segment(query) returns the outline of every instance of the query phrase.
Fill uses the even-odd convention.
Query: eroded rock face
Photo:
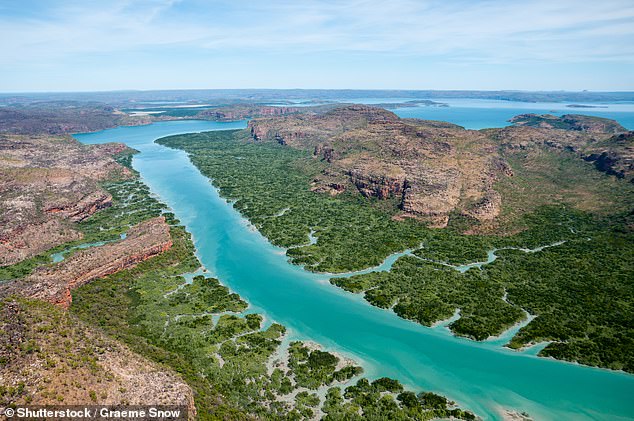
[[[112,177],[129,177],[131,172],[114,161],[113,155],[126,150],[124,145],[116,144],[85,146],[69,138],[46,136],[6,136],[0,136],[0,266],[13,264],[43,252],[54,246],[81,238],[81,233],[73,228],[73,222],[81,221],[101,209],[111,205],[112,197],[99,186],[99,182]]]
[[[303,114],[266,119],[254,119],[248,125],[254,141],[273,141],[292,147],[312,150],[315,157],[331,164],[331,168],[322,178],[315,181],[313,190],[335,194],[350,185],[366,197],[376,197],[380,199],[396,199],[404,215],[427,219],[432,226],[445,226],[451,212],[461,207],[462,202],[474,203],[489,198],[479,211],[464,213],[478,220],[488,219],[498,214],[501,204],[492,187],[497,177],[512,176],[512,170],[498,153],[495,143],[483,133],[467,130],[449,123],[399,119],[395,114],[379,108],[359,105],[338,108],[322,114]]]
[[[505,158],[510,154],[539,153],[540,148],[554,149],[562,153],[572,153],[595,164],[596,168],[620,178],[634,179],[634,136],[613,120],[579,115],[556,116],[528,114],[514,117],[512,126],[499,129],[468,130],[450,123],[399,118],[388,110],[362,105],[349,105],[318,113],[309,113],[254,119],[248,125],[254,141],[269,141],[313,152],[314,157],[329,164],[328,169],[313,181],[312,190],[335,195],[344,190],[357,190],[363,196],[397,200],[402,213],[396,217],[415,217],[429,222],[431,226],[441,227],[446,225],[451,214],[456,212],[470,219],[490,226],[500,214],[505,199],[495,190],[495,183],[515,173]]]
[[[493,139],[499,141],[502,147],[508,149],[516,151],[529,150],[542,147],[571,152],[585,160],[594,163],[597,169],[611,175],[634,182],[634,131],[629,131],[617,134],[571,130],[552,129],[520,125],[498,129],[492,129],[488,131]]]
[[[58,219],[50,219],[40,223],[22,224],[17,226],[12,230],[4,230],[0,236],[0,264],[5,265],[21,261],[30,257],[41,253],[60,244],[81,239],[82,234],[63,223]]]
[[[386,199],[393,196],[398,196],[403,194],[405,189],[405,180],[404,176],[400,177],[391,177],[384,175],[375,175],[365,172],[363,168],[357,168],[347,171],[351,181],[364,196],[369,197],[374,196],[382,199]]]
[[[297,113],[303,111],[302,107],[265,106],[257,105],[235,105],[233,106],[201,111],[199,117],[211,118],[220,121],[233,121],[245,119],[251,117],[260,117],[284,115]]]
[[[628,132],[619,134],[611,137],[601,142],[597,142],[584,150],[583,158],[587,161],[594,162],[596,168],[599,170],[615,176],[619,178],[625,178],[634,184],[634,130]]]
[[[131,228],[126,238],[119,241],[79,251],[67,259],[59,263],[39,268],[23,280],[15,281],[7,286],[6,295],[15,293],[47,301],[68,308],[72,302],[71,290],[91,281],[122,270],[130,268],[141,262],[159,254],[171,248],[172,242],[168,225],[163,217],[158,217],[143,222]]]

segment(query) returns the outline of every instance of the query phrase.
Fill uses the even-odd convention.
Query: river
[[[445,329],[429,328],[401,319],[391,312],[370,306],[359,295],[347,293],[329,284],[325,275],[311,273],[288,263],[283,250],[273,246],[240,215],[193,165],[185,153],[155,144],[154,139],[174,134],[245,127],[245,122],[222,123],[202,121],[174,121],[134,127],[124,127],[74,136],[86,144],[122,142],[140,151],[133,159],[133,165],[140,173],[143,181],[169,206],[192,234],[200,260],[211,273],[250,303],[252,310],[286,326],[295,338],[315,341],[360,361],[369,377],[387,376],[395,378],[414,390],[424,389],[443,394],[486,419],[500,419],[499,410],[503,407],[528,412],[537,420],[595,419],[604,420],[634,419],[634,375],[566,363],[504,349],[497,343],[477,343],[449,335]]]

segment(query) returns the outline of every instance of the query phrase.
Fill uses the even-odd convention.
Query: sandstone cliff
[[[59,263],[47,266],[40,267],[24,279],[12,282],[4,287],[2,295],[18,294],[47,301],[68,308],[72,302],[71,290],[94,280],[119,271],[133,267],[140,262],[166,251],[173,245],[168,225],[163,217],[158,217],[143,222],[129,229],[126,239],[79,251],[67,259]]]
[[[397,200],[403,216],[411,216],[428,220],[433,226],[446,226],[450,213],[457,210],[474,219],[483,221],[493,219],[499,212],[501,203],[500,196],[492,189],[497,177],[505,177],[512,174],[497,152],[495,143],[486,135],[448,123],[399,119],[395,114],[379,108],[359,105],[339,107],[323,114],[303,114],[273,118],[251,120],[248,128],[254,141],[273,141],[292,147],[311,150],[316,157],[331,164],[331,168],[315,181],[314,190],[337,194],[349,186],[357,189],[363,196]]]
[[[247,130],[255,142],[268,141],[313,152],[314,157],[329,164],[320,176],[315,178],[312,190],[337,195],[346,190],[355,190],[364,196],[395,200],[401,212],[397,217],[415,217],[437,227],[446,226],[451,215],[459,214],[473,221],[490,225],[500,214],[506,198],[496,190],[496,183],[513,176],[514,171],[508,161],[509,154],[517,157],[525,151],[535,154],[541,148],[559,153],[570,153],[595,164],[596,168],[621,178],[634,179],[634,152],[632,132],[624,133],[625,129],[615,121],[596,117],[576,115],[557,116],[525,114],[511,120],[516,125],[500,129],[468,130],[450,123],[399,118],[391,112],[375,107],[360,105],[346,105],[320,113],[305,113],[250,120]]]
[[[101,209],[111,205],[112,197],[99,186],[98,182],[114,177],[130,177],[130,171],[116,162],[112,156],[127,149],[123,144],[85,146],[67,137],[0,135],[0,266],[13,264],[43,252],[51,247],[81,238],[82,234],[73,227],[73,222],[81,221]]]

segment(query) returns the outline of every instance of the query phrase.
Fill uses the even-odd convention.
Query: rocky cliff
[[[0,135],[0,266],[13,264],[38,254],[54,246],[82,238],[82,234],[74,228],[74,223],[85,219],[100,209],[110,206],[112,199],[108,193],[99,187],[99,182],[114,177],[129,177],[131,172],[114,161],[113,156],[127,149],[124,145],[117,144],[93,146],[85,146],[68,137]]]
[[[71,290],[94,280],[125,269],[133,267],[137,264],[169,249],[173,245],[169,230],[169,226],[165,221],[164,217],[158,217],[143,222],[131,228],[128,232],[126,238],[119,241],[79,251],[60,263],[41,267],[24,279],[8,284],[2,293],[4,295],[18,294],[47,301],[68,308],[72,302]]]
[[[634,165],[632,135],[615,121],[596,117],[576,115],[555,116],[527,114],[511,119],[515,126],[480,131],[468,130],[450,123],[399,118],[391,112],[375,107],[349,104],[321,113],[306,113],[250,120],[247,129],[255,142],[268,141],[313,152],[314,157],[329,164],[328,169],[314,180],[313,190],[334,195],[352,189],[367,197],[396,200],[401,211],[397,217],[413,217],[428,221],[431,226],[444,227],[448,222],[450,215],[460,214],[468,219],[482,223],[490,223],[500,215],[506,199],[494,188],[497,182],[513,175],[515,171],[507,161],[508,155],[544,148],[563,153],[572,153],[585,160],[594,162],[598,169],[621,178],[632,178]]]
[[[491,129],[486,131],[504,147],[513,150],[528,150],[538,147],[543,147],[570,152],[587,161],[594,163],[597,169],[611,175],[634,182],[634,131],[627,131],[614,121],[605,119],[598,119],[602,121],[601,126],[592,130],[562,129],[555,129],[522,124],[501,129]],[[599,131],[600,127],[611,127],[606,131]],[[618,134],[612,134],[618,128]]]
[[[634,131],[627,132],[615,135],[603,141],[595,143],[584,150],[583,158],[587,161],[593,162],[598,170],[602,171],[620,178],[625,178],[634,184]]]
[[[490,138],[478,132],[466,130],[453,124],[418,120],[401,120],[393,113],[379,108],[359,105],[339,107],[323,114],[305,114],[252,120],[247,128],[255,141],[273,141],[292,147],[311,150],[316,157],[332,164],[327,174],[316,180],[314,190],[337,194],[344,190],[346,185],[357,190],[366,197],[372,196],[381,199],[396,199],[402,212],[401,216],[411,216],[428,220],[433,226],[444,226],[448,223],[449,214],[457,210],[476,220],[489,220],[499,213],[500,199],[492,187],[496,179],[510,175]]]
[[[299,113],[307,109],[303,107],[264,106],[258,105],[234,105],[230,106],[217,108],[202,111],[196,116],[199,118],[206,118],[221,121],[232,121],[241,120],[254,117],[262,117],[283,115]]]

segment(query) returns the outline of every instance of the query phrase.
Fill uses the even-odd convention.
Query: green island
[[[449,417],[475,420],[475,415],[460,409],[443,397],[427,392],[406,391],[397,380],[382,378],[371,381],[362,376],[363,369],[350,360],[302,342],[289,342],[285,327],[276,323],[266,323],[261,315],[249,312],[247,303],[217,280],[202,273],[190,236],[165,206],[154,198],[137,176],[124,180],[114,179],[101,184],[113,197],[111,206],[96,213],[77,225],[85,236],[80,242],[116,241],[131,225],[163,214],[169,224],[173,245],[169,250],[130,269],[120,271],[72,290],[73,300],[69,312],[43,301],[14,297],[3,298],[1,324],[20,330],[25,340],[7,356],[2,355],[2,364],[9,364],[9,359],[38,358],[46,362],[45,375],[56,380],[45,389],[31,390],[23,381],[14,387],[1,387],[1,404],[10,405],[16,401],[30,403],[34,394],[63,403],[64,397],[81,396],[85,382],[97,382],[101,388],[110,384],[110,394],[126,393],[125,385],[112,386],[113,376],[100,368],[100,358],[123,343],[134,353],[123,358],[139,355],[180,375],[192,390],[198,419],[229,420],[259,419],[292,420],[321,418],[329,420],[384,419],[415,420]],[[39,265],[50,263],[53,253],[68,249],[65,257],[71,256],[78,241],[64,244],[26,261],[2,268],[1,277],[8,279],[26,276]],[[108,398],[108,392],[89,390],[88,396],[94,403]],[[1,343],[11,344],[11,328],[0,334]],[[131,152],[126,152],[116,159],[129,168]],[[81,381],[68,378],[73,372]],[[84,343],[83,337],[92,337],[90,343]]]
[[[632,326],[634,291],[631,275],[634,271],[634,238],[631,234],[632,185],[600,172],[566,148],[554,149],[540,144],[531,156],[519,148],[504,152],[515,176],[498,180],[495,185],[507,202],[500,213],[505,235],[486,233],[464,234],[471,222],[456,210],[451,216],[449,225],[443,229],[433,229],[413,218],[394,218],[398,213],[394,200],[365,197],[349,189],[335,196],[313,191],[314,183],[330,166],[308,149],[295,148],[273,141],[253,141],[251,134],[246,130],[181,135],[159,139],[159,144],[185,150],[198,168],[242,214],[275,245],[285,247],[291,261],[311,271],[337,273],[350,272],[379,265],[388,255],[411,248],[412,253],[398,259],[391,270],[330,279],[333,284],[355,293],[362,293],[372,305],[392,309],[400,316],[428,326],[451,317],[459,309],[460,317],[449,325],[453,333],[480,341],[496,335],[527,319],[527,313],[537,317],[519,331],[506,346],[520,348],[544,341],[551,342],[539,355],[634,373],[634,330]],[[461,272],[449,266],[485,261],[490,250],[497,250],[495,262]],[[550,200],[562,191],[569,192],[572,199]],[[584,199],[585,208],[576,205]]]

